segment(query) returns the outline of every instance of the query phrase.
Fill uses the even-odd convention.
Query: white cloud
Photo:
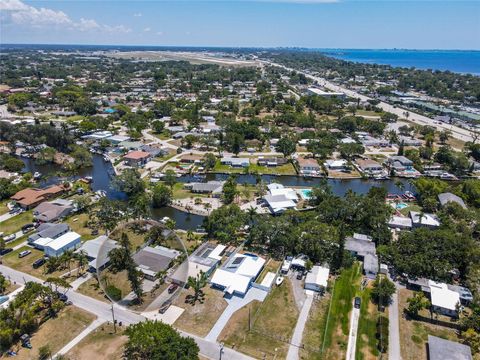
[[[151,30],[151,28],[149,27],[147,27],[142,30],[145,32],[150,32]]]
[[[164,33],[160,31],[156,33],[157,35],[162,36]]]
[[[86,19],[82,18],[78,21],[72,20],[67,14],[62,11],[45,8],[38,8],[26,4],[19,0],[0,0],[0,11],[3,12],[2,17],[10,21],[14,24],[28,26],[36,28],[56,26],[60,26],[64,29],[82,31],[82,32],[93,31],[101,31],[123,33],[131,32],[132,30],[122,25],[114,26],[102,25],[91,19]]]
[[[133,16],[136,17],[142,17],[142,13],[134,13]]]

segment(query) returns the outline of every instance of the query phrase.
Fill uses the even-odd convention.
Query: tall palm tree
[[[78,271],[77,276],[80,276],[80,273],[83,273],[85,265],[89,264],[88,263],[88,259],[87,254],[84,250],[80,250],[75,256],[77,261],[78,267]]]
[[[200,302],[204,302],[203,301],[204,294],[202,289],[207,285],[207,275],[203,271],[199,271],[201,272],[195,277],[190,276],[187,281],[188,286],[192,288],[194,292],[194,295],[190,297],[190,302],[192,305],[196,305],[195,304],[198,299]]]

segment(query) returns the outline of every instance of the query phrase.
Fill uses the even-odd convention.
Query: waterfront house
[[[368,176],[372,176],[380,174],[384,172],[383,166],[379,163],[371,159],[358,159],[357,158],[356,163],[358,167],[361,172]]]
[[[42,222],[53,222],[65,217],[71,213],[74,209],[72,201],[63,199],[57,199],[48,202],[44,202],[35,207],[33,211],[34,218]]]
[[[316,159],[310,158],[298,158],[297,161],[299,169],[300,174],[303,175],[319,175],[321,170],[321,168]]]
[[[132,151],[130,152],[124,156],[124,160],[126,165],[134,167],[143,167],[151,158],[151,154],[147,152],[143,151]]]
[[[223,157],[221,160],[221,164],[225,165],[229,165],[232,167],[248,167],[250,163],[250,159],[248,158],[241,158],[227,157]]]
[[[43,189],[31,188],[27,188],[22,190],[11,196],[11,199],[15,201],[18,205],[24,209],[28,209],[32,208],[45,201],[51,199],[60,195],[66,190],[63,186],[57,185],[53,185]]]

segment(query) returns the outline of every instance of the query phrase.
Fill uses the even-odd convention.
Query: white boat
[[[169,221],[172,220],[167,216],[165,217],[164,217],[159,221],[164,224],[165,224]]]
[[[35,179],[39,179],[41,177],[41,173],[40,172],[36,172],[33,174],[33,178]]]
[[[276,279],[276,285],[279,286],[283,283],[284,279],[284,277],[282,276],[278,276]]]

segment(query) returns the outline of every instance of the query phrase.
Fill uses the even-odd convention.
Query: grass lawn
[[[9,219],[2,222],[1,225],[1,231],[5,233],[5,235],[15,233],[21,230],[22,226],[28,224],[28,223],[32,223],[33,219],[32,211],[31,210],[29,211],[23,212]]]
[[[68,271],[68,269],[54,272],[47,274],[44,273],[44,264],[35,270],[32,266],[33,262],[43,257],[44,255],[43,251],[25,246],[4,256],[2,260],[4,265],[8,266],[16,270],[27,273],[31,275],[44,280],[50,277],[58,277]],[[22,258],[18,258],[18,254],[25,250],[30,250],[32,253]],[[74,266],[72,262],[72,270]]]
[[[117,240],[117,241],[121,239],[122,233],[126,233],[131,243],[132,249],[132,250],[136,250],[139,247],[145,243],[145,238],[147,234],[147,232],[141,231],[137,231],[133,229],[129,226],[123,226],[118,228],[111,233],[109,237],[113,240]]]
[[[90,278],[90,279],[83,283],[78,287],[77,291],[85,295],[101,301],[107,302],[111,302],[110,301],[106,296],[102,288],[98,283],[98,281],[94,278]]]
[[[207,195],[203,194],[192,193],[190,190],[184,188],[185,183],[176,183],[173,187],[172,191],[173,195],[173,199],[197,198],[207,197]]]
[[[7,205],[9,201],[10,200],[3,200],[5,201],[0,201],[0,215],[2,215],[8,212],[9,212],[9,210],[7,206]]]
[[[428,339],[428,335],[432,335],[457,342],[459,342],[459,340],[454,329],[422,321],[406,319],[403,315],[403,311],[407,305],[407,298],[412,297],[414,292],[406,289],[401,289],[398,294],[399,302],[399,313],[400,343],[401,355],[403,360],[427,360],[426,346]]]
[[[184,289],[179,296],[175,299],[174,304],[186,310],[181,315],[174,324],[175,327],[202,337],[206,336],[214,325],[227,306],[227,302],[223,298],[223,292],[209,287],[204,287],[204,292],[205,296],[203,304],[197,301],[195,306],[185,302],[186,296],[191,295],[194,293],[192,289]]]
[[[131,289],[130,283],[127,277],[127,272],[126,270],[116,273],[111,272],[107,270],[108,271],[103,271],[100,275],[101,280],[105,286],[112,285],[121,290],[121,298],[123,298],[133,291]]]
[[[282,263],[281,261],[277,261],[271,258],[267,261],[267,262],[259,276],[256,281],[256,283],[261,284],[267,273],[270,272],[277,273],[277,271],[281,265]]]
[[[285,358],[288,351],[288,344],[291,338],[298,316],[298,312],[293,295],[292,285],[287,278],[284,282],[280,287],[274,287],[263,303],[255,301],[249,304],[245,307],[239,310],[232,316],[220,335],[218,340],[223,342],[230,347],[256,358],[262,358],[266,353],[267,359],[276,355],[280,359]],[[250,308],[251,328],[250,332],[248,324],[249,314],[248,308]]]
[[[89,218],[88,214],[86,213],[82,213],[80,214],[75,214],[64,220],[65,224],[66,223],[70,226],[71,230],[81,235],[83,240],[90,240],[96,237],[92,234],[92,229],[88,228],[86,225]]]
[[[356,354],[356,359],[360,360],[367,359],[376,360],[380,354],[377,347],[378,343],[376,336],[376,325],[378,317],[380,313],[377,306],[371,302],[371,288],[367,287],[361,294],[360,296],[362,300],[360,311],[360,316],[357,335]],[[386,311],[381,315],[388,317],[388,312]]]
[[[114,360],[121,359],[123,354],[123,348],[128,339],[127,335],[123,335],[123,329],[117,326],[117,333],[114,333],[113,325],[109,323],[110,324],[103,324],[92,332],[72,349],[67,353],[67,357],[72,360],[94,359],[99,358],[99,354],[101,354],[101,360]]]
[[[238,167],[233,167],[226,165],[221,164],[220,160],[217,160],[216,164],[211,172],[226,173],[255,173],[262,174],[285,175],[297,175],[294,166],[290,163],[276,167],[272,167],[260,166],[256,164],[252,163],[246,168]]]
[[[324,359],[337,359],[345,357],[348,342],[349,326],[349,314],[352,308],[352,302],[358,288],[361,277],[361,271],[360,264],[356,263],[350,268],[344,270],[335,282],[332,297],[330,311],[327,322],[326,327],[325,339],[323,345]]]
[[[357,178],[361,177],[361,175],[357,170],[353,170],[349,172],[346,172],[331,170],[328,171],[328,176],[329,178],[342,179],[346,179]]]
[[[414,203],[407,203],[408,206],[400,210],[399,210],[402,215],[407,216],[408,216],[410,211],[422,212],[421,211],[421,207],[418,205]]]
[[[314,300],[307,320],[303,334],[302,341],[304,348],[300,350],[300,359],[305,360],[321,360],[321,351],[327,316],[331,297],[329,293],[327,293],[319,300]]]
[[[48,345],[53,355],[74,338],[81,332],[95,319],[94,315],[79,308],[73,306],[69,306],[60,312],[56,318],[50,319],[43,324],[33,335],[31,339],[32,349],[27,349],[19,346],[18,355],[14,358],[19,360],[34,359],[38,359],[38,351],[40,347]]]

